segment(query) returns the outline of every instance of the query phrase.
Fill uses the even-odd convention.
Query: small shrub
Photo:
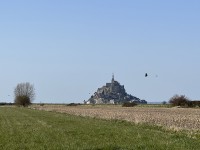
[[[67,104],[67,106],[77,106],[82,104],[79,103],[69,103],[71,104]]]
[[[124,102],[122,105],[122,107],[133,107],[137,105],[137,104],[133,102],[129,103],[131,102]]]

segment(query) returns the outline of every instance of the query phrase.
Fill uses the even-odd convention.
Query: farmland
[[[144,124],[137,124],[125,121],[121,121],[124,117],[121,109],[129,111],[132,109],[140,109],[138,108],[105,107],[90,107],[80,106],[76,107],[56,106],[47,106],[32,106],[32,109],[16,107],[0,107],[0,149],[12,150],[25,149],[51,149],[49,150],[62,149],[101,149],[113,150],[120,149],[139,149],[156,150],[176,149],[178,150],[199,149],[200,145],[200,138],[198,133],[194,136],[190,136],[182,132],[177,132],[165,130],[161,127]],[[105,111],[105,115],[112,117],[103,118],[100,114]],[[198,114],[198,109],[190,112]],[[92,112],[96,112],[91,117],[87,117]],[[122,114],[113,116],[112,112],[118,113]],[[194,126],[192,130],[196,129]],[[109,110],[111,111],[109,115]],[[47,110],[49,111],[42,111]]]
[[[109,119],[125,120],[130,122],[139,123],[147,123],[153,125],[161,126],[165,127],[169,129],[178,130],[186,130],[195,131],[200,129],[200,109],[182,108],[176,108],[144,107],[135,107],[131,108],[125,107],[121,107],[121,105],[116,106],[108,105],[102,105],[91,106],[93,105],[85,106],[87,105],[73,107],[69,107],[62,105],[46,105],[42,107],[38,105],[33,107],[33,108],[41,110],[52,111],[53,111],[70,114],[80,116],[88,116],[97,118],[101,118],[111,120]]]

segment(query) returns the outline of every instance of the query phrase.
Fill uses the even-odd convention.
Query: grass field
[[[200,129],[200,110],[198,107],[197,109],[191,108],[167,108],[162,106],[160,107],[153,105],[149,105],[148,107],[145,105],[137,107],[123,107],[120,105],[94,105],[96,106],[88,105],[84,105],[73,107],[75,106],[55,105],[43,105],[45,106],[33,105],[32,108],[49,111],[53,111],[70,114],[80,116],[88,116],[98,118],[106,119],[111,120],[109,119],[125,120],[130,122],[139,123],[147,123],[153,125],[159,125],[165,127],[169,129],[178,130],[191,130],[195,131]]]
[[[197,150],[200,146],[200,139],[198,135],[195,137],[189,137],[186,133],[167,131],[155,126],[144,125],[135,124],[124,121],[98,119],[64,114],[55,112],[40,111],[26,108],[12,107],[0,107],[0,149],[4,150],[22,150],[26,149],[49,150],[62,150],[70,149],[68,150],[96,149],[100,150],[101,149],[113,150],[122,149],[161,150],[170,150],[174,149],[179,150]]]

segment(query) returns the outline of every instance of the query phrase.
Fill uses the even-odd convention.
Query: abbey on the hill
[[[146,104],[147,102],[144,100],[140,100],[140,99],[136,97],[131,95],[132,94],[127,94],[125,89],[123,85],[120,85],[120,83],[114,79],[114,73],[112,77],[111,83],[106,83],[106,85],[101,88],[98,88],[97,92],[94,93],[88,101],[85,101],[85,103],[90,104],[120,104],[126,102],[133,102]]]

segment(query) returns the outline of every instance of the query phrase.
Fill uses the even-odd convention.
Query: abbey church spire
[[[114,83],[114,72],[112,75],[112,79],[111,83]]]
[[[112,74],[111,87],[111,92],[113,92],[114,86],[114,81],[115,83],[114,77],[114,73]]]

